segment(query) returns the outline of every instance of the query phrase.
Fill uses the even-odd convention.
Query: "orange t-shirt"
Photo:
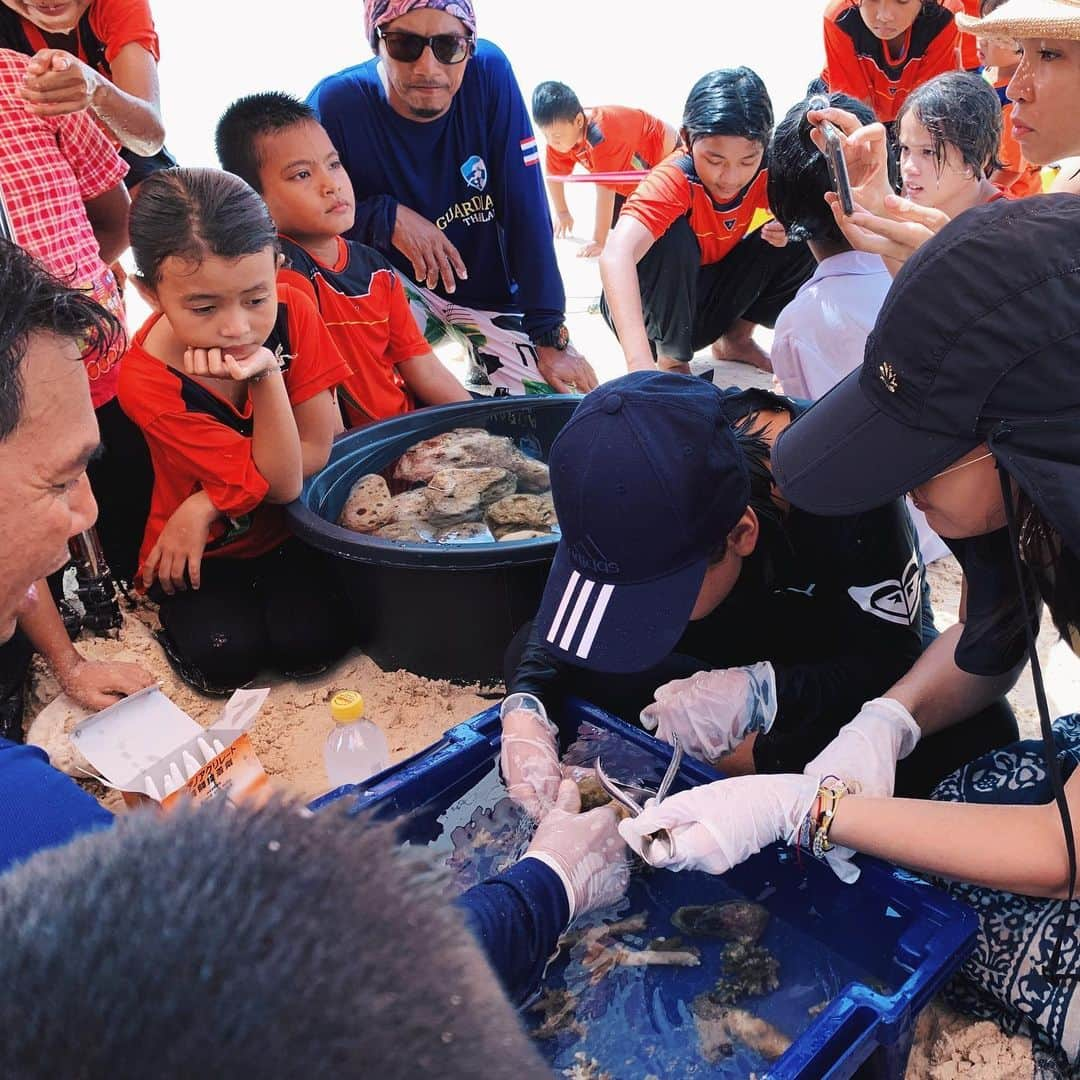
[[[996,79],[994,83],[994,87],[1002,104],[1002,132],[997,157],[1002,164],[1002,168],[1019,174],[1016,180],[1005,190],[1010,197],[1020,198],[1043,193],[1041,169],[1031,164],[1024,158],[1019,144],[1012,134],[1012,121],[1013,103],[1006,97],[1005,90],[1009,80]]]
[[[557,176],[569,175],[578,163],[588,172],[647,171],[662,161],[666,134],[665,122],[644,111],[620,106],[591,107],[588,114],[585,137],[567,154],[548,146],[546,152],[546,167],[549,174]],[[632,195],[639,181],[603,185],[625,196]]]
[[[830,0],[824,19],[826,65],[821,77],[831,92],[842,92],[868,104],[879,121],[887,123],[894,121],[906,97],[918,86],[943,73],[958,69],[959,33],[951,10],[945,7],[923,8],[906,35],[903,51],[898,59],[886,55],[885,44],[869,30],[853,0]]]
[[[977,71],[980,67],[977,51],[976,35],[967,33],[961,33],[959,45],[961,66],[964,70]],[[980,17],[981,0],[943,0],[944,4],[954,13],[962,13],[975,18]]]
[[[280,237],[287,261],[278,278],[306,294],[315,302],[328,329],[352,374],[339,387],[339,397],[351,429],[414,410],[415,404],[396,365],[432,351],[417,325],[402,285],[388,259],[370,247],[338,237],[338,255],[333,265],[322,264],[288,236]]]
[[[656,240],[661,238],[678,218],[687,216],[701,250],[701,266],[720,262],[746,234],[758,210],[768,210],[767,187],[767,169],[763,167],[735,200],[723,205],[714,202],[694,170],[692,155],[682,151],[677,152],[651,171],[628,200],[621,213],[642,222]]]
[[[139,330],[121,365],[118,401],[146,438],[154,470],[153,494],[139,559],[143,564],[172,514],[191,494],[204,489],[214,506],[229,520],[214,523],[205,557],[251,558],[269,551],[285,541],[289,535],[281,506],[263,503],[269,486],[254,462],[252,440],[254,412],[250,398],[239,409],[211,389],[151,355],[143,346],[149,333],[161,315],[155,313]],[[349,373],[311,300],[286,285],[278,285],[278,321],[265,346],[289,358],[283,375],[290,403],[295,407],[338,385]]]
[[[79,26],[67,34],[47,34],[27,19],[20,17],[21,28],[34,52],[46,48],[64,49],[111,78],[110,65],[124,46],[134,42],[147,50],[156,61],[160,59],[159,44],[148,0],[92,0],[88,10],[89,26],[98,43],[85,40]]]

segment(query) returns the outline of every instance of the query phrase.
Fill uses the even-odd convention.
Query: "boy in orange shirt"
[[[602,106],[585,109],[572,89],[563,83],[548,80],[536,87],[532,100],[532,116],[546,143],[546,171],[549,176],[569,176],[578,163],[588,172],[647,171],[670,155],[676,145],[678,135],[672,126],[644,111],[620,106]],[[593,239],[579,250],[578,257],[595,257],[601,254],[606,238],[626,200],[637,188],[639,178],[628,182],[596,185],[596,210]],[[573,228],[573,218],[567,205],[563,182],[547,180],[547,189],[556,213],[555,238],[569,236]]]
[[[845,93],[870,105],[880,123],[892,124],[908,95],[917,87],[942,73],[959,68],[960,35],[954,20],[952,7],[941,0],[829,0],[824,16],[825,66],[821,78],[829,91]]]
[[[687,373],[694,353],[711,344],[715,360],[736,360],[771,371],[770,357],[751,337],[757,324],[772,328],[779,314],[813,272],[814,260],[803,244],[788,245],[784,227],[772,220],[756,231],[750,229],[759,211],[768,211],[768,149],[773,123],[772,103],[760,77],[748,68],[714,70],[693,86],[683,111],[682,148],[651,171],[628,200],[599,260],[602,280],[601,313],[620,341],[629,371],[654,368]]]
[[[997,156],[1002,166],[992,174],[991,180],[1010,197],[1017,198],[1042,193],[1041,170],[1024,159],[1019,145],[1012,133],[1012,121],[1013,103],[1007,98],[1006,89],[1018,66],[1021,58],[1016,42],[1012,41],[978,37],[974,38],[980,63],[985,67],[984,75],[997,92],[1002,108],[1002,132]],[[984,17],[1003,4],[1006,0],[983,0],[979,14]],[[971,35],[964,34],[965,38],[971,39]]]
[[[339,400],[348,427],[356,427],[412,411],[415,407],[470,400],[470,395],[438,358],[418,329],[403,288],[391,264],[373,248],[341,238],[353,225],[355,204],[351,182],[330,139],[309,106],[285,94],[271,91],[242,98],[229,107],[220,119],[216,135],[217,152],[223,168],[241,177],[262,195],[277,226],[286,262],[277,279],[302,291],[314,301],[352,374],[339,388]]]

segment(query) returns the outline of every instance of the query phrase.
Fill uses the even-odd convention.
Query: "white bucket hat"
[[[1010,0],[985,17],[978,18],[957,13],[955,17],[956,23],[963,32],[988,37],[1013,39],[1040,38],[1063,40],[1080,40],[1080,0]]]

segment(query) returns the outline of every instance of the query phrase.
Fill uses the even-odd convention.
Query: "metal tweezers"
[[[599,757],[594,764],[594,774],[601,787],[616,802],[627,810],[633,818],[643,813],[645,801],[655,798],[657,805],[664,800],[680,769],[683,757],[683,749],[677,735],[672,735],[673,750],[671,760],[656,792],[636,785],[621,783],[612,779],[603,769]],[[644,837],[642,854],[648,859],[648,852],[653,843],[660,843],[667,851],[667,860],[675,859],[675,841],[670,831],[665,828]]]

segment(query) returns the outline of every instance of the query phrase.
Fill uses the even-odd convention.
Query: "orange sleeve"
[[[1025,165],[1018,142],[1013,138],[1011,130],[1011,116],[1013,107],[1011,103],[1002,110],[1002,132],[997,156],[1003,169],[1010,171],[1020,172]]]
[[[388,359],[395,365],[420,356],[426,355],[433,350],[421,333],[414,317],[406,294],[400,280],[395,273],[389,272],[390,285],[388,307]]]
[[[574,158],[570,155],[554,150],[550,145],[546,147],[545,160],[546,172],[550,175],[563,176],[571,174],[576,163]]]
[[[277,286],[286,285],[308,297],[317,308],[319,306],[317,293],[311,280],[305,275],[288,266],[284,266],[277,272]]]
[[[634,194],[630,196],[621,213],[634,218],[646,227],[655,239],[660,239],[677,219],[687,214],[691,205],[691,196],[689,182],[685,173],[674,162],[668,161],[654,168],[638,186]]]
[[[290,402],[294,407],[345,381],[351,374],[322,318],[313,302],[287,285],[279,286],[279,298],[287,304],[289,337],[293,357],[284,378]]]
[[[110,64],[123,47],[131,43],[139,44],[149,52],[156,62],[160,59],[159,41],[155,28],[148,0],[93,0],[90,14],[92,27],[105,47],[106,62]]]
[[[962,68],[966,70],[973,70],[979,67],[977,52],[976,35],[961,32],[959,37],[960,63]],[[973,17],[978,18],[980,14],[980,0],[943,0],[943,5],[955,14],[961,12]]]
[[[824,24],[824,37],[826,61],[822,74],[822,78],[830,92],[845,93],[861,101],[869,103],[872,98],[871,90],[861,69],[851,43],[851,39],[837,25],[832,18],[826,17]]]

